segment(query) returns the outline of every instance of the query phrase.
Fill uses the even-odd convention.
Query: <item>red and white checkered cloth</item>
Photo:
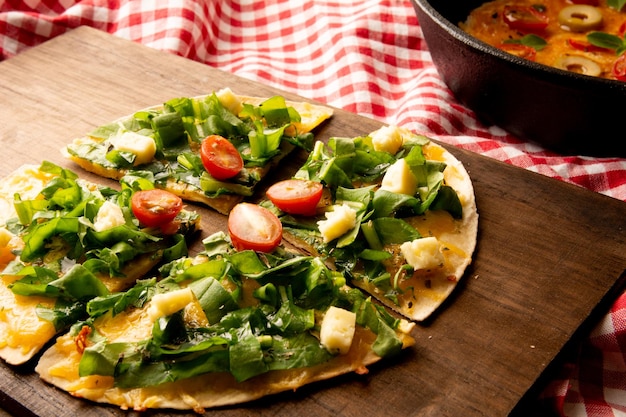
[[[210,0],[199,2],[191,0],[0,0],[0,59],[6,59],[80,25],[87,25],[150,47],[186,57],[223,70],[390,124],[398,124],[450,144],[626,201],[626,159],[562,156],[517,139],[499,128],[480,125],[472,112],[458,103],[440,78],[433,64],[411,3],[407,0],[301,0],[296,2],[285,0]],[[579,357],[563,368],[544,395],[561,415],[568,416],[626,416],[626,293],[615,304],[612,310],[582,344]]]

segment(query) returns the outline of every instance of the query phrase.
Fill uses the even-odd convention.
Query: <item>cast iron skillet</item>
[[[626,156],[626,83],[578,74],[527,61],[501,51],[468,35],[458,27],[458,23],[465,20],[472,9],[481,4],[486,0],[453,1],[449,0],[411,0],[434,63],[442,78],[460,102],[474,111],[485,125],[497,125],[521,139],[538,143],[549,149],[566,154],[578,154],[598,156]]]

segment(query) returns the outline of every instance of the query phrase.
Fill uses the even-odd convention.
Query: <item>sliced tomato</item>
[[[588,42],[571,38],[567,40],[569,46],[573,48],[581,51],[588,52],[607,51],[607,48],[603,48],[592,44]]]
[[[315,214],[317,205],[322,197],[323,187],[321,183],[314,181],[299,179],[288,179],[274,184],[267,190],[266,194],[273,204],[281,210],[287,213],[299,215],[311,216]]]
[[[243,161],[241,156],[235,146],[224,137],[217,135],[210,135],[202,141],[200,152],[202,162],[205,168],[211,176],[218,180],[225,180],[234,177],[240,172],[243,167]]]
[[[597,1],[599,0],[568,0],[573,4],[582,4],[586,5],[597,6],[599,2]]]
[[[267,209],[261,206],[250,203],[239,203],[230,211],[228,219],[228,229],[231,240],[236,250],[252,250],[260,252],[270,252],[276,248],[280,243],[282,239],[282,225],[277,216]]]
[[[530,6],[519,6],[505,5],[502,15],[504,21],[511,29],[526,32],[535,32],[543,30],[548,26],[549,18],[546,14],[541,12],[534,7]]]
[[[536,55],[536,50],[532,47],[521,44],[509,43],[504,43],[499,46],[499,49],[503,50],[511,54],[531,61],[535,61]]]
[[[171,223],[182,209],[183,205],[182,199],[168,191],[156,189],[144,190],[135,192],[131,198],[131,208],[133,213],[142,225],[149,227],[162,227]]]
[[[619,56],[614,63],[612,69],[612,73],[614,77],[618,80],[622,81],[626,81],[626,53]]]

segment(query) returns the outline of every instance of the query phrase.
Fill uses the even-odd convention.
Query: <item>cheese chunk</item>
[[[321,324],[320,335],[320,342],[327,350],[333,353],[347,354],[350,348],[355,333],[356,319],[356,314],[350,311],[332,306],[326,312]]]
[[[373,146],[376,151],[384,151],[393,154],[397,153],[403,144],[403,138],[400,129],[396,126],[384,126],[368,135],[371,137]]]
[[[388,168],[382,180],[381,189],[400,194],[404,194],[412,196],[417,192],[417,180],[404,158],[398,160]]]
[[[408,264],[416,270],[432,269],[442,267],[444,263],[444,257],[441,251],[440,243],[436,237],[424,237],[408,242],[403,243],[400,248],[403,256]]]
[[[152,321],[156,321],[160,317],[168,316],[181,310],[191,303],[195,302],[195,296],[191,288],[187,287],[188,288],[181,289],[166,293],[156,294],[151,300],[147,311],[149,316]]]
[[[221,104],[233,114],[238,115],[242,109],[242,105],[240,101],[236,95],[232,92],[230,88],[225,88],[220,90],[215,93]]]
[[[346,204],[335,205],[333,210],[325,213],[326,220],[321,220],[317,222],[319,230],[322,235],[324,242],[327,243],[341,236],[356,226],[356,211]]]
[[[98,212],[94,220],[94,229],[98,232],[104,231],[125,224],[125,219],[122,211],[120,207],[108,200],[103,203]]]
[[[134,166],[150,163],[154,158],[156,151],[156,142],[150,137],[127,131],[118,136],[110,139],[115,150],[130,152],[135,155]]]

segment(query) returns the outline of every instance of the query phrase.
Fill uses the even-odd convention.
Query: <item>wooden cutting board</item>
[[[368,375],[348,375],[243,405],[221,409],[220,416],[262,415],[371,416],[482,416],[529,415],[536,393],[567,350],[570,341],[576,341],[608,308],[623,287],[626,264],[626,203],[468,152],[449,149],[463,161],[473,179],[480,216],[479,238],[474,262],[454,294],[434,318],[415,328],[416,346],[396,358],[372,366]],[[23,163],[39,163],[45,159],[76,170],[85,178],[94,179],[63,159],[59,150],[67,142],[99,125],[170,98],[203,94],[227,86],[242,94],[264,96],[279,93],[293,99],[297,97],[170,54],[160,52],[87,28],[80,28],[0,63],[0,141],[3,159],[0,175],[5,175]],[[0,367],[0,407],[15,415],[60,416],[92,415],[109,416],[135,414],[74,398],[40,381],[33,371],[34,362],[15,368],[2,363]],[[337,110],[334,117],[317,131],[318,137],[363,135],[381,126],[378,122]],[[224,227],[226,218],[200,207],[205,235]],[[299,154],[290,164],[282,167],[276,178],[289,177],[306,155]],[[163,410],[148,415],[163,416],[188,414]]]

